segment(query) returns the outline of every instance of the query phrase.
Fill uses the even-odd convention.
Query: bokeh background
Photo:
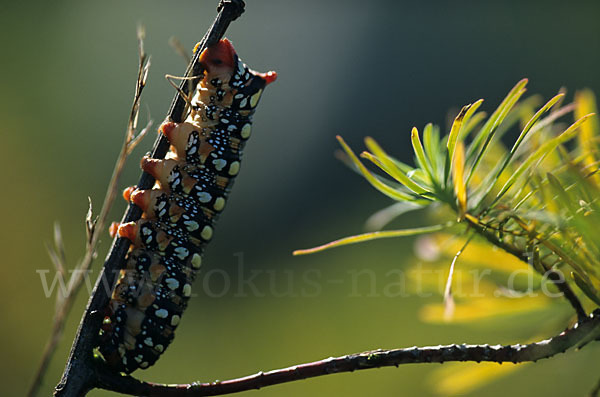
[[[447,116],[466,103],[485,97],[484,109],[491,111],[519,78],[528,77],[530,90],[548,98],[563,86],[571,93],[586,86],[600,93],[600,2],[554,1],[455,2],[438,1],[248,1],[245,15],[227,31],[242,59],[257,70],[278,70],[279,80],[266,91],[255,118],[254,136],[248,145],[242,171],[208,252],[192,301],[173,344],[157,365],[136,375],[149,380],[172,383],[224,379],[338,355],[372,349],[460,342],[515,342],[527,336],[522,330],[540,320],[537,316],[480,325],[433,325],[420,322],[417,312],[423,304],[440,298],[382,297],[388,272],[414,263],[412,240],[380,241],[305,257],[292,257],[290,252],[363,231],[365,218],[390,203],[333,157],[339,133],[355,148],[362,148],[362,137],[371,135],[397,156],[409,162],[409,129],[431,121],[446,127]],[[2,255],[0,351],[0,377],[3,395],[23,395],[31,378],[51,327],[54,299],[45,296],[38,270],[54,272],[43,245],[51,241],[53,221],[60,221],[71,266],[83,255],[85,215],[88,195],[99,210],[123,136],[133,92],[137,62],[135,25],[142,22],[147,29],[146,49],[152,56],[149,82],[143,98],[142,123],[149,112],[158,126],[174,93],[163,75],[184,73],[184,62],[167,43],[175,35],[191,50],[214,18],[216,1],[132,1],[99,1],[5,2],[0,3],[0,132],[2,140],[2,223],[0,243]],[[277,396],[338,395],[437,395],[432,365],[415,365],[331,376],[272,387],[245,395]],[[494,381],[469,395],[581,395],[596,383],[598,348],[586,348],[524,369]],[[59,377],[88,294],[80,293],[60,346],[45,379],[41,395],[49,395]],[[139,173],[138,160],[150,147],[154,137],[150,135],[130,159],[121,187],[136,183]],[[376,285],[353,283],[351,273],[367,269],[376,275]],[[111,239],[106,234],[93,274],[95,278]],[[125,204],[118,202],[111,219],[120,219]],[[395,225],[417,224],[420,220],[408,218]],[[91,396],[114,395],[96,390]]]

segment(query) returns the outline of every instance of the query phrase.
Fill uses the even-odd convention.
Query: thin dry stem
[[[93,261],[96,257],[96,251],[100,236],[104,233],[108,215],[118,193],[120,179],[128,156],[152,124],[152,120],[136,137],[135,134],[142,91],[145,86],[150,62],[143,49],[143,29],[138,29],[139,66],[135,94],[126,130],[125,139],[115,165],[113,172],[100,213],[94,221],[92,214],[92,205],[91,200],[85,221],[87,234],[86,249],[83,259],[78,263],[69,281],[65,296],[59,289],[51,334],[44,348],[42,358],[28,392],[28,396],[34,396],[39,388],[45,373],[63,333],[66,319],[83,284]],[[55,223],[54,235],[55,239],[55,250],[49,249],[50,257],[61,277],[65,278],[67,265],[60,227]]]
[[[131,140],[127,146],[127,151],[126,156],[128,156],[132,153],[136,146],[140,143],[150,130],[153,124],[152,120],[149,120],[146,126]]]
[[[183,58],[186,64],[189,64],[191,60],[191,56],[190,55],[185,47],[177,37],[174,36],[170,38],[169,43],[176,53]]]

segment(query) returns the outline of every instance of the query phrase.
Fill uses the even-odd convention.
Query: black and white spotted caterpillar
[[[190,103],[191,111],[184,123],[165,122],[158,130],[170,140],[171,148],[164,160],[143,157],[142,169],[156,178],[156,185],[152,190],[127,189],[124,197],[143,209],[143,217],[138,221],[119,225],[115,232],[132,242],[106,312],[99,339],[98,350],[108,364],[116,370],[127,373],[153,365],[171,342],[191,293],[191,284],[201,264],[203,248],[211,239],[216,218],[223,209],[234,178],[239,173],[242,150],[251,132],[252,116],[265,86],[276,79],[275,72],[259,73],[251,70],[239,60],[229,40],[223,39],[202,53],[199,60],[205,72]]]

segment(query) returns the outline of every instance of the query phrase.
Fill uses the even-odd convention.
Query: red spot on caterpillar
[[[123,194],[123,198],[128,202],[132,201],[131,200],[131,196],[132,192],[134,192],[136,188],[135,186],[131,186],[124,189]]]
[[[159,160],[153,159],[149,157],[145,156],[144,156],[141,161],[141,167],[143,171],[151,175],[156,179],[158,179],[156,173]]]
[[[118,233],[119,237],[126,238],[130,240],[131,242],[135,242],[136,241],[137,231],[137,224],[134,222],[127,222],[129,223],[125,223],[118,226]]]
[[[277,78],[277,73],[274,71],[268,71],[270,72],[262,73],[255,73],[266,81],[266,85],[270,84],[276,80]]]
[[[112,222],[108,230],[111,237],[112,238],[114,238],[118,230],[120,224],[117,222]]]
[[[147,212],[150,203],[152,190],[136,190],[132,193],[131,198],[132,202],[145,212]]]
[[[230,41],[225,38],[214,45],[206,49],[200,56],[199,60],[201,64],[208,73],[213,73],[217,68],[227,67],[231,68],[235,67],[235,51]]]
[[[164,122],[158,130],[168,138],[171,143],[171,138],[173,130],[176,128],[177,124],[173,122]]]

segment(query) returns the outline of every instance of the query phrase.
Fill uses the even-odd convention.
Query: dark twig
[[[268,386],[337,373],[359,370],[416,363],[441,363],[450,361],[499,362],[523,363],[548,358],[594,338],[600,334],[600,309],[569,329],[550,339],[525,345],[467,345],[467,344],[410,348],[389,350],[378,350],[326,359],[267,372],[263,372],[237,379],[207,383],[197,383],[174,385],[166,385],[139,381],[129,376],[117,377],[100,369],[97,374],[99,383],[103,388],[117,392],[130,395],[159,397],[200,396],[210,396],[227,394],[256,389]]]
[[[115,238],[95,286],[77,331],[63,375],[55,390],[55,396],[68,397],[81,396],[91,389],[98,386],[92,352],[96,342],[103,315],[103,311],[109,301],[112,287],[130,244],[128,240],[121,238]],[[245,4],[240,0],[221,0],[217,9],[218,14],[213,24],[199,44],[192,60],[185,73],[185,77],[199,76],[202,71],[199,62],[199,56],[206,47],[218,41],[223,35],[230,23],[242,14]],[[176,122],[180,122],[185,118],[186,101],[177,93],[171,105],[167,118]],[[153,147],[151,157],[156,158],[164,158],[169,146],[168,140],[160,133]],[[122,222],[134,221],[140,218],[142,209],[130,204],[123,218]],[[137,186],[142,189],[151,188],[155,178],[143,172]],[[190,84],[188,79],[181,82],[181,91],[186,93],[197,84],[197,80]]]

